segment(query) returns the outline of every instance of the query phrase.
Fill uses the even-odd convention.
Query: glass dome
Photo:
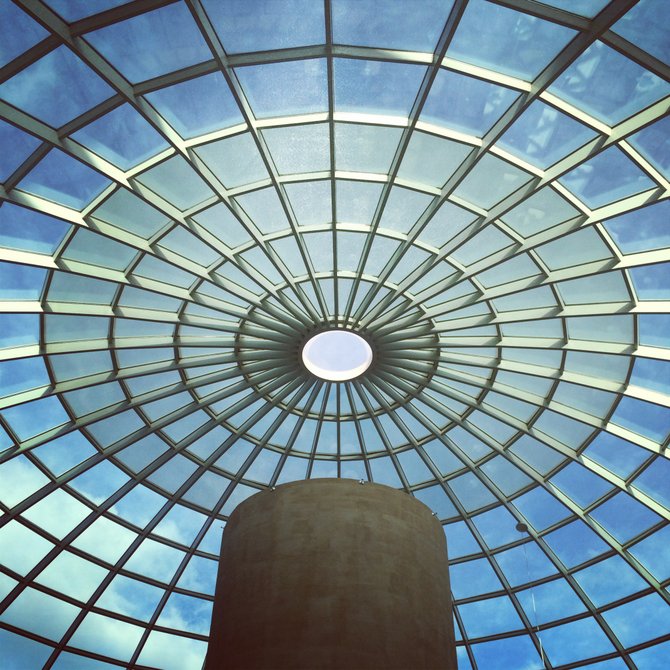
[[[340,477],[374,481],[404,490],[436,511],[448,539],[460,670],[518,670],[571,668],[660,670],[670,666],[670,465],[666,454],[670,430],[670,52],[668,4],[662,0],[136,0],[0,0],[0,664],[5,668],[200,670],[206,649],[221,531],[235,506],[260,489],[303,478]],[[360,333],[374,348],[374,364],[356,379],[334,383],[311,375],[301,363],[301,347],[311,335],[332,328]]]

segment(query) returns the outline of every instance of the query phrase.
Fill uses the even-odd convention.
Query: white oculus
[[[319,333],[307,341],[302,350],[302,359],[305,366],[311,373],[320,378],[329,381],[340,382],[353,379],[364,373],[369,367],[373,359],[373,352],[368,342],[362,337],[348,330],[336,329]]]

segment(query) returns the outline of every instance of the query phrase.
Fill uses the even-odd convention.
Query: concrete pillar
[[[445,537],[441,526],[425,505],[407,494],[385,486],[348,480],[318,479],[288,484],[250,497],[233,512],[224,533],[209,647],[205,670],[259,669],[350,670],[427,669],[456,670],[456,663]]]

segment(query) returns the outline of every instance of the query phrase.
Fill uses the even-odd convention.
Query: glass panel
[[[558,8],[572,13],[581,15],[591,19],[606,6],[609,0],[538,0],[543,4]]]
[[[422,7],[421,13],[415,11],[402,0],[394,0],[382,2],[375,0],[334,0],[333,5],[333,37],[335,43],[420,51],[433,51],[443,26],[454,2],[438,0],[428,0]]]
[[[624,427],[634,432],[647,437],[658,443],[662,443],[670,432],[670,408],[629,397],[622,397],[611,419],[613,423]]]
[[[1,616],[1,621],[52,640],[60,639],[79,612],[78,608],[70,604],[31,588],[27,588],[14,600]],[[38,610],[41,614],[38,618],[32,614]]]
[[[48,32],[10,0],[3,0],[0,4],[0,67],[4,67],[8,63],[35,44],[48,36]]]
[[[556,475],[549,480],[560,489],[582,508],[586,508],[614,487],[608,482],[577,463],[571,463]]]
[[[268,178],[264,163],[252,137],[248,132],[243,134],[201,146],[197,150],[198,155],[221,181],[227,189]]]
[[[539,257],[550,271],[611,258],[611,252],[593,228],[585,228],[539,247],[537,251]]]
[[[602,302],[626,302],[629,298],[628,290],[620,272],[609,272],[591,277],[561,282],[558,287],[560,294],[567,304],[588,304]],[[586,283],[590,281],[590,288]]]
[[[179,670],[178,663],[189,663],[189,667],[196,669],[202,667],[208,646],[204,641],[156,631],[152,631],[149,635],[138,660],[142,663],[152,666],[161,667],[172,670]]]
[[[648,508],[625,493],[621,492],[614,496],[590,513],[593,518],[620,542],[625,542],[660,521],[660,517]]]
[[[597,136],[595,132],[554,108],[539,101],[534,101],[530,106],[498,141],[498,145],[532,164],[545,169]]]
[[[127,3],[129,0],[97,0],[93,6],[88,3],[82,3],[77,0],[46,0],[45,3],[53,9],[68,22],[72,22],[86,17]]]
[[[125,171],[145,160],[168,146],[166,142],[129,104],[125,104],[90,124],[72,135],[74,139]]]
[[[0,244],[4,247],[51,255],[57,248],[71,226],[65,222],[37,211],[20,207],[6,201],[0,207]]]
[[[665,580],[670,573],[670,554],[667,543],[670,533],[670,526],[665,526],[630,548],[631,554],[643,564],[651,573],[654,577],[660,581]]]
[[[469,173],[454,192],[454,194],[483,209],[488,209],[513,192],[530,180],[530,174],[490,154],[486,154]]]
[[[288,229],[289,223],[276,190],[272,186],[237,197],[236,200],[263,234]]]
[[[453,142],[423,133],[415,132],[406,151],[398,173],[399,177],[436,187],[442,187],[447,180],[466,157],[472,149],[469,145]]]
[[[252,110],[257,118],[309,113],[327,110],[327,96],[326,63],[324,59],[312,60],[304,60],[237,68],[235,72],[246,94]]]
[[[510,667],[515,663],[523,663],[523,667],[541,667],[541,660],[530,636],[516,636],[473,645],[473,651],[478,667],[490,668],[492,670],[503,670]]]
[[[484,637],[494,632],[505,632],[522,628],[521,621],[510,599],[506,597],[501,597],[460,605],[458,608],[465,631],[470,638]]]
[[[580,212],[550,187],[544,187],[500,217],[506,224],[511,226],[513,230],[524,237],[529,237],[557,225],[562,222],[570,220],[579,216]]]
[[[166,224],[168,217],[126,189],[120,188],[115,192],[92,212],[93,217],[120,229],[125,230],[146,239],[150,237]]]
[[[331,181],[313,181],[288,184],[285,187],[291,206],[299,226],[306,226],[332,222]]]
[[[41,143],[38,139],[1,120],[0,121],[0,146],[3,146],[3,152],[0,156],[0,182],[5,181],[25,160]]]
[[[584,202],[589,208],[594,209],[631,195],[653,188],[656,184],[650,179],[617,147],[612,147],[593,158],[561,177],[560,182]]]
[[[661,4],[654,0],[642,0],[630,9],[613,27],[613,31],[621,35],[629,41],[643,49],[666,64],[670,63],[670,46],[663,28],[664,24],[663,8]]]
[[[193,217],[198,224],[202,225],[204,229],[226,244],[231,247],[235,247],[245,243],[251,241],[251,237],[241,223],[225,205],[221,203],[202,211]]]
[[[279,174],[288,174],[321,171],[326,171],[330,169],[330,155],[329,132],[327,124],[314,124],[301,126],[290,126],[265,130],[261,133],[266,141],[274,162]]]
[[[423,108],[421,116],[422,121],[443,126],[480,137],[484,135],[512,104],[519,94],[514,90],[453,71],[441,69],[436,75]]]
[[[196,26],[186,6],[181,1],[168,6],[144,13],[87,34],[86,39],[123,75],[132,83],[142,81],[210,59],[212,56],[202,35]]]
[[[97,265],[121,271],[125,270],[133,258],[138,254],[137,250],[105,237],[84,229],[79,229],[71,239],[63,253],[64,258]]]
[[[670,90],[669,84],[602,42],[595,42],[563,73],[548,90],[570,103],[610,125],[616,124],[668,94]]]
[[[61,46],[18,73],[0,85],[0,98],[54,127],[59,127],[94,107],[113,94],[113,90],[86,65],[65,46]]]
[[[60,301],[68,303],[93,304],[110,304],[117,290],[117,285],[113,283],[73,274],[59,272],[54,274],[52,281],[49,287],[48,299],[52,301]]]
[[[514,499],[513,504],[538,531],[544,529],[569,516],[570,511],[555,499],[543,488],[538,487],[519,497]]]
[[[640,300],[667,300],[670,293],[670,276],[668,263],[661,263],[656,265],[643,266],[635,267],[630,270],[630,275],[637,295]]]
[[[174,157],[139,175],[138,180],[159,195],[166,198],[178,208],[183,210],[200,203],[210,196],[212,192],[205,182],[201,179],[186,160],[179,155]]]
[[[605,228],[621,251],[625,254],[664,248],[670,243],[670,232],[665,224],[670,216],[670,200],[665,200],[644,208],[631,211],[603,222]]]
[[[216,0],[204,0],[204,5],[227,52],[234,53],[267,50],[323,43],[325,38],[323,10],[321,3],[315,3],[311,0],[287,0],[280,4],[273,0],[257,0],[252,4],[244,0],[230,0],[224,4]]]
[[[580,586],[585,592],[591,601],[597,606],[601,606],[638,592],[646,587],[645,581],[630,568],[620,556],[613,556],[575,573],[575,578]]]
[[[78,627],[71,639],[72,645],[83,650],[94,651],[124,661],[129,661],[131,656],[140,640],[144,629],[131,624],[95,613],[89,612]],[[105,639],[100,639],[99,634],[101,630],[105,631]]]
[[[158,246],[173,253],[192,260],[192,261],[205,268],[221,258],[219,253],[215,250],[207,245],[197,237],[185,228],[177,226],[172,231],[162,238]]]
[[[0,299],[5,300],[39,300],[46,275],[46,271],[40,268],[15,264],[0,262]]]
[[[540,624],[578,614],[586,611],[586,607],[566,580],[559,579],[516,593],[526,614],[533,623]]]
[[[604,654],[614,650],[614,647],[594,618],[587,618],[545,630],[542,635],[543,646],[551,662],[556,665]]]
[[[426,209],[431,200],[430,196],[411,190],[397,187],[393,187],[388,198],[387,204],[379,224],[380,228],[384,228],[402,232],[408,232]]]
[[[660,170],[666,179],[670,178],[670,117],[666,116],[652,125],[648,126],[641,131],[631,136],[629,140],[632,145],[646,158],[651,162],[653,166]]]
[[[222,74],[217,72],[192,79],[148,93],[146,97],[155,108],[182,137],[189,138],[238,124],[244,121],[236,102]]]
[[[482,0],[472,0],[468,4],[449,48],[448,55],[457,59],[531,81],[569,41],[575,35],[573,30]]]
[[[360,61],[353,59],[334,59],[335,111],[360,112],[374,114],[392,114],[408,116],[413,105],[425,67],[420,65],[391,63],[379,61]]]
[[[525,542],[523,545],[495,554],[495,559],[511,586],[517,586],[556,574],[557,570],[544,553],[533,543]]]
[[[46,156],[19,184],[19,188],[57,203],[73,209],[80,210],[90,203],[111,182],[106,177],[57,149],[53,149]]]
[[[370,126],[338,123],[335,127],[335,153],[336,169],[340,170],[381,173],[386,173],[395,154],[402,130],[398,128]]]

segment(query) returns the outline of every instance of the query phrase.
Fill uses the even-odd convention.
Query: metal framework
[[[235,504],[262,488],[307,477],[348,477],[398,486],[436,510],[449,539],[460,667],[484,670],[518,668],[658,668],[670,666],[669,441],[670,427],[670,170],[668,5],[662,0],[440,0],[267,0],[260,2],[202,0],[72,3],[61,0],[1,0],[0,7],[0,422],[0,645],[12,668],[200,668],[206,646],[220,532]],[[300,347],[311,334],[334,326],[362,333],[374,345],[375,362],[361,378],[341,384],[314,379],[300,364]]]

